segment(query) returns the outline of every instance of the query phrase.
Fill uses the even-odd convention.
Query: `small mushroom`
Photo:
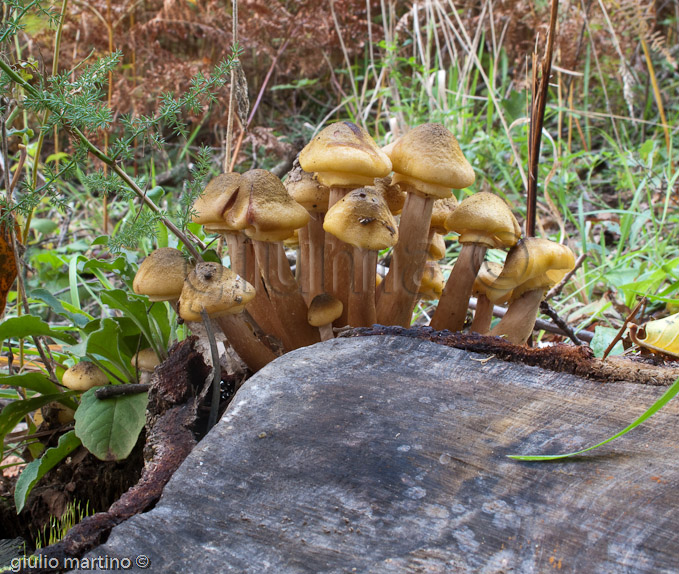
[[[254,373],[276,358],[274,354],[255,334],[252,328],[238,313],[243,311],[247,303],[255,297],[255,290],[251,285],[231,270],[219,264],[211,262],[200,262],[185,280],[178,307],[180,316],[186,321],[203,321],[202,312],[215,319],[232,347]]]
[[[439,265],[436,261],[426,261],[418,296],[421,300],[430,301],[438,300],[441,296],[444,285],[444,279],[443,274]]]
[[[396,141],[388,150],[395,173],[391,182],[397,183],[407,194],[399,226],[399,242],[394,249],[389,271],[378,292],[377,319],[378,323],[409,326],[426,261],[429,242],[429,225],[422,222],[430,222],[435,200],[452,196],[451,188],[461,189],[474,183],[475,176],[472,168],[463,155],[456,139],[450,131],[440,124],[423,124],[410,131]]]
[[[185,279],[193,267],[179,250],[170,247],[157,249],[144,259],[140,265],[133,281],[133,289],[135,293],[148,296],[150,301],[168,301],[174,304],[181,293]]]
[[[487,295],[490,301],[494,303],[509,298],[509,305],[506,313],[497,325],[491,329],[490,335],[505,336],[507,340],[515,344],[525,344],[533,330],[541,302],[547,290],[560,281],[568,271],[574,268],[575,260],[573,253],[568,247],[546,239],[531,237],[518,242],[508,253],[503,270],[494,282],[487,288]]]
[[[132,367],[139,370],[139,383],[148,383],[157,365],[158,365],[162,362],[156,353],[152,348],[145,348],[136,353],[131,360]]]
[[[108,377],[100,368],[93,363],[88,361],[82,361],[66,370],[62,376],[62,384],[71,390],[84,392],[96,386],[102,386],[110,384]]]
[[[475,279],[483,261],[487,248],[507,248],[515,245],[520,236],[520,227],[508,206],[499,196],[486,192],[480,192],[464,199],[446,221],[446,228],[459,234],[459,241],[462,245],[462,249],[450,275],[443,293],[431,322],[433,329],[458,331],[463,329],[470,297]]]
[[[332,324],[342,313],[342,302],[331,295],[323,293],[314,297],[309,307],[308,316],[308,320],[309,324],[319,329],[322,342],[333,338],[334,334]]]
[[[396,222],[381,194],[373,188],[360,188],[350,192],[328,210],[324,224],[325,231],[354,247],[352,262],[353,279],[348,297],[348,324],[355,327],[372,325],[376,322],[375,299],[376,272],[378,251],[394,246],[398,239],[398,230]]]

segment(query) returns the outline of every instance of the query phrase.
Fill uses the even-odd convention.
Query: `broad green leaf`
[[[32,489],[39,480],[48,472],[77,448],[81,445],[80,439],[76,436],[75,431],[71,430],[63,434],[59,439],[57,446],[47,449],[41,458],[33,461],[26,466],[17,480],[14,495],[15,504],[17,515],[21,512]]]
[[[76,310],[72,311],[66,308],[65,303],[57,298],[51,293],[45,289],[39,288],[31,290],[31,297],[40,300],[49,306],[55,313],[72,321],[77,327],[82,328],[92,319],[86,314]],[[68,305],[71,309],[75,309],[72,306]]]
[[[679,379],[677,379],[657,401],[644,413],[632,423],[621,431],[605,440],[593,446],[577,451],[565,454],[553,455],[507,455],[512,459],[524,461],[546,461],[559,459],[581,454],[604,445],[622,436],[648,419],[668,403],[673,398],[679,393]]]
[[[46,336],[71,344],[75,342],[74,338],[65,332],[52,329],[49,324],[38,317],[30,315],[23,315],[23,316],[6,319],[0,324],[0,342],[10,338],[27,338],[31,336]]]
[[[30,228],[34,229],[43,234],[47,235],[55,231],[59,227],[53,220],[44,218],[35,218],[31,221]]]
[[[601,358],[607,347],[618,333],[618,329],[611,328],[598,325],[595,328],[593,337],[590,346],[596,357]],[[623,353],[624,349],[622,341],[618,341],[609,354],[612,355],[619,355]]]
[[[145,424],[148,395],[144,393],[101,400],[97,399],[94,393],[96,389],[91,389],[82,395],[81,403],[75,414],[75,431],[85,447],[99,459],[109,461],[123,459],[127,457],[137,442],[138,436]]]
[[[114,372],[118,376],[125,380],[131,380],[132,376],[131,366],[129,362],[132,354],[123,340],[123,330],[118,319],[106,318],[100,321],[98,329],[84,336],[83,344],[72,349],[84,349],[80,356],[88,355],[93,359],[102,359],[110,364],[99,365]]]
[[[32,390],[44,395],[61,392],[60,390],[45,374],[38,372],[29,372],[17,375],[8,375],[0,374],[0,385],[6,385],[28,389]]]

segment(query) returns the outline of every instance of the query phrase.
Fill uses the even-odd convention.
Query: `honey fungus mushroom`
[[[144,259],[140,265],[133,281],[133,289],[135,293],[148,296],[150,301],[165,301],[176,302],[182,291],[185,278],[194,267],[178,249],[168,247],[155,250]]]
[[[62,384],[71,390],[84,392],[96,386],[102,386],[110,384],[107,376],[98,366],[91,362],[87,361],[82,361],[66,370],[62,376]]]
[[[408,193],[399,224],[399,242],[394,249],[390,269],[378,292],[377,321],[383,324],[409,326],[427,257],[430,230],[428,224],[431,220],[435,200],[452,197],[451,188],[459,189],[470,186],[475,180],[474,171],[465,158],[454,135],[441,124],[422,124],[413,129],[389,146],[388,151],[395,173],[392,180]]]

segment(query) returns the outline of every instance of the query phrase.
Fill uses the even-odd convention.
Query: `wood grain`
[[[551,572],[677,572],[679,543],[676,527],[679,448],[678,406],[674,402],[630,434],[586,456],[550,463],[519,463],[506,458],[506,454],[567,452],[594,444],[623,428],[657,399],[665,388],[623,382],[604,384],[402,336],[373,336],[333,340],[286,354],[260,371],[240,389],[222,420],[194,450],[170,482],[156,508],[115,528],[106,544],[90,554],[127,557],[145,553],[151,560],[150,572],[250,572],[254,573]]]

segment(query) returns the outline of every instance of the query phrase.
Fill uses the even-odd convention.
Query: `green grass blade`
[[[597,444],[581,450],[565,454],[551,455],[507,455],[514,460],[529,461],[542,461],[555,460],[581,454],[588,451],[595,449],[612,441],[620,437],[642,423],[653,415],[668,403],[673,398],[679,393],[679,379],[677,379],[657,401],[644,413],[632,423],[620,432]]]

